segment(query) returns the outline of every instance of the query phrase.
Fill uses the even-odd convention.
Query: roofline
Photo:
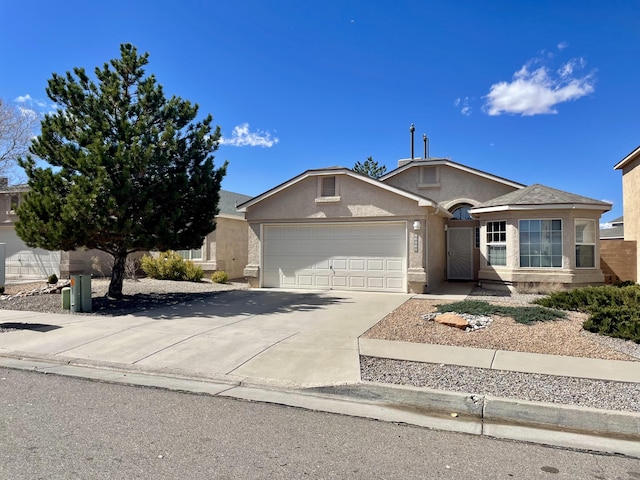
[[[472,215],[485,213],[507,211],[521,211],[544,210],[569,209],[578,210],[600,210],[604,212],[608,211],[612,208],[612,204],[587,204],[565,203],[557,204],[538,204],[516,205],[504,205],[487,207],[475,208],[470,209],[469,211]]]
[[[516,182],[470,167],[458,163],[448,159],[409,159],[409,161],[403,165],[380,177],[379,180],[383,182],[389,178],[398,174],[414,166],[441,165],[445,165],[495,181],[519,189],[526,187],[526,185]]]
[[[640,157],[640,146],[638,146],[630,153],[614,166],[614,170],[616,170],[624,168],[627,164],[636,159]]]
[[[317,169],[308,170],[297,176],[280,184],[277,186],[237,206],[236,209],[238,212],[245,213],[246,209],[282,191],[290,186],[308,178],[325,175],[344,175],[352,177],[401,196],[416,201],[420,207],[430,207],[435,209],[436,211],[445,212],[439,204],[427,198],[412,193],[396,187],[388,185],[376,179],[363,175],[359,174],[348,168],[344,167],[339,168]]]

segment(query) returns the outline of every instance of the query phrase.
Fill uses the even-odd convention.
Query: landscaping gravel
[[[478,368],[383,359],[363,356],[360,359],[362,380],[374,382],[397,384],[441,390],[535,401],[574,405],[609,410],[640,412],[640,384],[586,379],[485,369]]]
[[[105,296],[108,290],[109,279],[92,279],[92,313],[73,313],[68,310],[62,310],[60,293],[28,295],[47,285],[43,282],[7,285],[5,293],[0,299],[0,309],[30,311],[49,313],[84,315],[100,315],[117,316],[130,314],[164,306],[202,299],[221,291],[248,288],[248,284],[233,282],[226,284],[219,284],[208,281],[196,282],[191,282],[160,280],[145,278],[137,280],[125,280],[123,284],[123,291],[124,297],[120,300],[109,299]]]

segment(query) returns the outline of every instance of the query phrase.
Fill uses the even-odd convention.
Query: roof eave
[[[638,147],[625,157],[619,162],[614,166],[614,170],[618,170],[623,168],[631,162],[637,158],[640,158],[640,146],[638,146]]]
[[[576,204],[571,203],[567,204],[539,204],[517,205],[500,205],[496,206],[473,208],[469,210],[472,215],[479,214],[506,211],[522,211],[545,210],[598,210],[604,212],[611,210],[612,206],[611,204]]]

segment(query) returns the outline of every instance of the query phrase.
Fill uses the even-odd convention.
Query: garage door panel
[[[0,243],[5,243],[5,272],[7,276],[26,277],[36,277],[43,278],[53,273],[60,276],[60,264],[61,256],[59,251],[50,251],[42,249],[28,247],[16,233],[12,227],[0,227]]]
[[[264,287],[310,288],[314,287],[329,288],[340,288],[364,290],[385,290],[406,292],[406,223],[390,223],[383,224],[331,225],[291,225],[265,226],[263,240],[263,283]]]

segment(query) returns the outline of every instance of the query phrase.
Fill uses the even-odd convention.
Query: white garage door
[[[263,242],[263,286],[268,287],[299,288],[327,288],[372,291],[406,292],[406,223],[376,223],[370,224],[285,225],[265,226]]]
[[[39,278],[43,279],[53,273],[60,276],[60,251],[55,252],[29,247],[18,237],[13,228],[0,228],[0,243],[6,244],[5,249],[5,273],[7,278],[16,277],[35,278]]]

